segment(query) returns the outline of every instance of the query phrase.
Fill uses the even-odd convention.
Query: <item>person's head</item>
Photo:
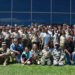
[[[67,26],[67,24],[65,22],[63,25],[63,28],[66,28]]]
[[[15,28],[15,32],[17,33],[18,32],[18,28]]]
[[[9,28],[7,26],[6,28],[6,32],[9,32]]]
[[[29,48],[27,47],[25,47],[25,51],[28,52],[29,50]]]
[[[37,50],[37,44],[33,44],[32,47],[33,50]]]
[[[32,29],[35,31],[32,33],[37,34],[37,28]]]
[[[49,30],[53,28],[52,27],[50,24],[49,29]]]
[[[56,43],[55,46],[56,50],[57,49],[60,47],[59,43]]]
[[[14,24],[15,28],[17,27],[17,24]]]
[[[0,34],[2,32],[2,28],[0,28]]]
[[[6,42],[2,42],[2,48],[5,49],[6,49]]]
[[[18,44],[18,40],[16,39],[14,39],[14,44],[17,45]]]
[[[70,32],[70,35],[74,35],[74,31],[72,29]]]
[[[48,49],[48,44],[44,44],[44,48],[47,49]]]
[[[66,39],[69,43],[71,41],[71,37],[72,36],[68,35],[67,34]]]
[[[53,41],[50,41],[49,43],[49,47],[52,48],[53,46]]]
[[[65,33],[65,31],[63,29],[61,32],[61,35],[64,35]]]

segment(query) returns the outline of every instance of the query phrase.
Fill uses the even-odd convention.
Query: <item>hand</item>
[[[55,60],[58,62],[58,59]]]
[[[37,54],[34,54],[34,57],[37,57]]]
[[[59,63],[61,63],[61,60],[59,60]]]
[[[20,52],[18,51],[16,51],[16,54],[20,54]]]

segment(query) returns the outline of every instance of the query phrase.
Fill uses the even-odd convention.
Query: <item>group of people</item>
[[[70,26],[65,23],[61,25],[46,25],[42,24],[40,25],[36,24],[29,26],[25,27],[24,25],[19,25],[15,24],[14,26],[10,25],[4,25],[0,26],[0,64],[3,64],[4,66],[11,62],[14,63],[21,63],[23,65],[37,64],[37,65],[41,64],[42,65],[59,65],[61,66],[66,64],[67,65],[71,65],[71,64],[75,65],[75,25]]]

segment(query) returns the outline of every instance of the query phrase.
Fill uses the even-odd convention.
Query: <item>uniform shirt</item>
[[[34,42],[38,42],[38,36],[33,34],[31,37],[31,42],[33,43]]]
[[[17,31],[20,33],[21,35],[23,32],[21,29]]]
[[[13,34],[14,38],[18,39],[19,37],[20,39],[20,34],[17,32],[18,33],[14,32]]]
[[[51,54],[51,50],[47,49],[43,49],[42,52],[42,58],[48,59],[49,57],[50,59]]]
[[[3,33],[0,33],[0,39],[3,39],[4,37]]]
[[[0,48],[0,54],[5,53],[6,53],[10,52],[9,48],[5,48],[7,49],[5,50],[2,48]]]
[[[29,39],[31,39],[32,35],[32,32],[28,32]]]
[[[28,39],[27,34],[26,33],[22,33],[21,37],[22,39],[23,40]]]
[[[18,30],[18,32],[20,36],[21,39],[22,37],[23,31],[22,30]]]
[[[14,32],[10,32],[10,38],[14,38]]]
[[[63,49],[62,51],[59,47],[59,49],[54,49],[52,53],[54,61],[55,60],[57,59],[58,60],[62,59],[61,60],[65,57],[64,56]]]
[[[10,33],[9,32],[5,32],[4,36],[4,40],[6,40],[10,39]]]

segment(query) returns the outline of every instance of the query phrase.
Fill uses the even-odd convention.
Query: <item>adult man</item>
[[[48,44],[44,44],[44,50],[43,48],[42,53],[41,64],[44,65],[46,64],[47,61],[47,65],[51,65],[50,56],[51,58],[51,51],[49,49]]]
[[[69,35],[67,35],[66,40],[64,44],[65,57],[65,60],[66,64],[71,64],[71,56],[73,59],[73,63],[75,66],[75,56],[74,49],[75,49],[73,41],[71,40],[71,36]]]
[[[16,58],[16,62],[20,62],[21,54],[23,49],[22,44],[19,44],[17,39],[14,39],[14,42],[10,45],[10,49],[12,53],[12,60],[14,61],[15,56]]]
[[[10,36],[9,29],[10,28],[6,27],[6,32],[4,32],[3,36],[4,34],[4,41],[6,41],[6,44],[9,49],[10,45]],[[9,42],[9,43],[8,44],[8,42]]]
[[[7,63],[9,59],[9,57],[11,54],[10,50],[6,47],[6,43],[4,42],[2,42],[2,47],[0,49],[0,63],[4,65],[4,66],[8,64]]]
[[[48,30],[44,29],[46,30],[42,29],[42,32],[41,32],[39,37],[42,41],[42,46],[44,46],[44,44],[48,44],[50,41],[50,36],[47,31]]]
[[[2,32],[2,27],[0,27],[0,48],[1,46],[2,41],[3,43],[4,37],[4,36]]]
[[[63,62],[64,56],[63,50],[60,49],[59,43],[55,43],[55,48],[52,53],[53,57],[53,65],[61,65],[59,66],[64,65],[64,60]]]
[[[15,32],[13,34],[15,40],[15,38],[18,39],[20,38],[20,35],[18,31],[18,28],[15,28]]]

